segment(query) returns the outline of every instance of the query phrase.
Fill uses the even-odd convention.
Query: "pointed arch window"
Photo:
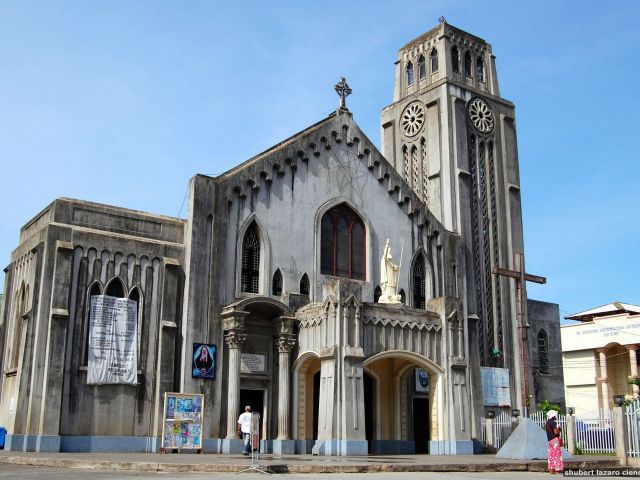
[[[459,50],[457,46],[453,46],[451,49],[451,56],[452,70],[455,72],[459,73],[460,71],[460,55]]]
[[[472,61],[471,52],[467,51],[464,56],[464,72],[465,76],[470,77],[471,77],[472,73]]]
[[[413,308],[426,309],[426,272],[424,255],[420,254],[415,260],[412,270],[412,280]]]
[[[309,279],[306,273],[304,273],[300,281],[300,294],[304,295],[309,296],[310,292],[310,284]]]
[[[84,330],[83,351],[83,365],[87,366],[88,362],[89,338],[90,310],[91,312],[91,298],[94,296],[98,296],[103,294],[102,287],[100,283],[97,281],[89,286],[87,293],[86,309]]]
[[[409,182],[410,184],[410,165],[409,152],[407,147],[406,145],[402,147],[404,173],[404,177],[408,184]]]
[[[430,54],[431,72],[432,73],[434,73],[438,71],[438,52],[436,48],[435,47],[431,50]]]
[[[420,142],[422,166],[422,189],[421,196],[425,204],[428,200],[428,170],[427,147],[425,138],[423,137]],[[420,191],[420,187],[416,187],[416,191],[419,192]]]
[[[358,215],[345,204],[341,204],[324,213],[321,223],[321,274],[361,280],[365,279],[365,270],[366,248],[365,243],[366,233],[364,224]]]
[[[272,295],[275,296],[281,296],[283,291],[283,282],[282,275],[279,269],[277,269],[273,276],[272,281]]]
[[[13,334],[12,343],[11,354],[9,358],[9,369],[15,369],[18,367],[22,349],[22,341],[24,321],[26,317],[28,298],[28,288],[23,283],[16,297],[17,301],[14,312]]]
[[[425,59],[424,55],[420,54],[418,61],[418,65],[419,79],[421,80],[425,78],[426,76],[426,66]]]
[[[548,335],[546,331],[543,329],[538,332],[538,353],[539,369],[540,373],[545,374],[550,374],[549,363],[549,346]]]
[[[484,62],[482,58],[483,57],[478,57],[476,61],[476,79],[480,82],[484,82],[485,80],[485,69]]]
[[[406,67],[407,85],[413,85],[414,81],[414,70],[413,63],[409,60]]]
[[[125,291],[124,286],[122,282],[118,277],[114,277],[109,283],[106,288],[105,295],[121,298],[125,298]]]
[[[142,361],[141,360],[141,344],[142,326],[143,328],[142,321],[143,317],[142,312],[142,297],[140,291],[138,287],[135,287],[129,292],[128,299],[136,302],[137,326],[137,342],[138,362]]]
[[[259,279],[260,255],[260,245],[259,236],[256,223],[252,222],[246,232],[243,240],[242,249],[241,284],[241,291],[248,293],[258,293]]]

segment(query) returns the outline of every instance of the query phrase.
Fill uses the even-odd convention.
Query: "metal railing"
[[[561,436],[564,446],[568,448],[568,440],[570,433],[575,441],[576,453],[592,454],[597,453],[615,453],[615,445],[614,424],[611,410],[602,409],[594,411],[576,414],[572,422],[567,421],[567,416],[559,414],[556,421],[562,431]],[[629,451],[629,456],[640,457],[640,400],[625,409],[625,417],[627,424]],[[502,412],[493,419],[493,440],[495,449],[499,450],[512,433],[514,427],[513,418],[507,412]],[[540,411],[530,414],[525,410],[526,415],[544,430],[546,422],[546,414]],[[486,418],[481,418],[481,432],[482,440],[486,446],[487,441],[486,428]],[[574,428],[572,432],[567,431],[573,423]]]
[[[624,419],[626,423],[627,443],[628,448],[627,453],[628,457],[636,458],[640,457],[640,400],[637,399],[630,404],[624,407],[623,411]]]
[[[614,426],[611,410],[605,409],[601,409],[588,412],[585,412],[575,415],[575,435],[576,447],[579,452],[586,453],[615,453]]]
[[[498,451],[509,437],[513,431],[514,428],[513,417],[505,412],[503,412],[495,416],[493,420],[493,432],[494,446]]]

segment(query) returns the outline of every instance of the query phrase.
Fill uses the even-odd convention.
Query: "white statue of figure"
[[[380,265],[381,282],[380,283],[382,293],[378,303],[397,304],[401,303],[401,297],[397,294],[398,280],[400,266],[392,263],[392,257],[390,245],[390,241],[387,239]]]

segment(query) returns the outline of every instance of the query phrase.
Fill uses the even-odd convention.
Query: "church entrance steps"
[[[546,471],[547,461],[522,461],[498,459],[493,455],[480,455],[437,456],[423,455],[373,456],[351,457],[314,457],[310,455],[277,456],[269,455],[261,455],[261,465],[275,473],[364,473],[387,472],[471,472],[522,471],[541,472]],[[137,454],[45,453],[0,452],[0,464],[12,464],[94,470],[132,471],[145,472],[238,472],[248,467],[249,460],[241,455],[199,454]],[[580,456],[576,460],[565,462],[565,468],[580,468],[584,470],[599,468],[615,468],[620,466],[619,462],[611,456]]]

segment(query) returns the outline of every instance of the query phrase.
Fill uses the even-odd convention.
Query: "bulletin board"
[[[204,420],[204,394],[193,394],[165,392],[164,399],[162,440],[161,454],[167,451],[198,450],[204,454],[202,443],[202,428]]]

